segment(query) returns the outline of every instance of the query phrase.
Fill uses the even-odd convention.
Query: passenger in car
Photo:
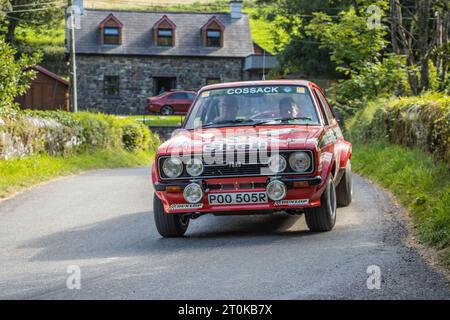
[[[292,97],[286,97],[282,99],[281,99],[279,103],[280,115],[280,117],[285,118],[295,118],[300,116],[300,109]]]

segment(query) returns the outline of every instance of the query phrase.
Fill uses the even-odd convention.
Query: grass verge
[[[122,150],[104,150],[63,157],[56,157],[45,155],[39,155],[20,159],[0,160],[0,199],[5,198],[34,185],[59,177],[78,173],[89,170],[107,168],[128,167],[150,165],[152,160],[152,155],[150,152],[140,151],[133,153]]]
[[[436,162],[426,153],[417,149],[408,149],[379,139],[366,142],[358,142],[354,143],[352,159],[352,165],[355,171],[371,179],[392,192],[403,206],[407,208],[412,218],[421,240],[425,243],[433,246],[439,250],[439,259],[446,267],[450,269],[450,172],[445,164]]]
[[[184,116],[180,115],[165,116],[151,115],[144,115],[140,116],[132,116],[126,117],[141,122],[148,126],[168,126],[179,127],[184,119]]]

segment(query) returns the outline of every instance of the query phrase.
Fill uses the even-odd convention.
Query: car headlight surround
[[[285,184],[281,181],[277,180],[273,180],[267,185],[266,190],[268,196],[271,200],[275,201],[279,201],[285,198],[287,193],[287,188]]]
[[[203,161],[201,159],[197,158],[192,158],[190,159],[189,159],[186,165],[186,170],[189,175],[194,177],[198,177],[199,176],[203,173],[204,169]]]
[[[279,173],[283,172],[286,168],[287,166],[287,162],[285,157],[279,154],[275,154],[277,155],[272,155],[269,159],[268,163],[269,167],[270,170],[275,173]]]
[[[199,203],[203,198],[204,193],[202,187],[197,183],[191,183],[184,188],[183,195],[184,199],[189,203],[194,204]]]
[[[304,172],[308,170],[310,168],[311,164],[311,158],[309,154],[307,152],[303,151],[293,152],[289,157],[289,164],[292,170],[296,172]]]
[[[182,174],[183,170],[183,164],[180,158],[174,157],[169,157],[171,158],[167,158],[163,161],[162,168],[162,169],[165,175],[170,178],[176,178],[180,176]]]

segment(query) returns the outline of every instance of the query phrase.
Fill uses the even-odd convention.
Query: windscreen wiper
[[[223,125],[232,124],[230,125],[237,124],[241,124],[248,123],[252,124],[255,123],[255,120],[249,119],[237,119],[233,120],[226,120],[210,123],[203,125],[202,128],[206,128],[211,127],[218,125]]]
[[[259,122],[258,124],[265,124],[273,122],[286,122],[295,120],[299,120],[312,121],[312,117],[288,117],[286,118],[282,118],[268,119],[264,121]]]

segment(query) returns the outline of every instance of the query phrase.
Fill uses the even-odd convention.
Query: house
[[[31,81],[30,87],[25,94],[16,98],[16,100],[22,109],[47,110],[62,110],[69,111],[69,82],[46,69],[40,66],[32,67],[37,73],[37,77]]]
[[[196,90],[205,85],[220,82],[237,81],[262,77],[263,60],[269,62],[263,66],[266,73],[273,65],[270,55],[265,55],[252,41],[248,15],[242,12],[242,1],[231,0],[230,5],[230,13],[158,12],[123,10],[83,9],[75,31],[75,46],[78,79],[78,105],[80,109],[87,109],[116,114],[143,114],[147,97],[173,89]],[[77,1],[82,5],[83,1]]]

